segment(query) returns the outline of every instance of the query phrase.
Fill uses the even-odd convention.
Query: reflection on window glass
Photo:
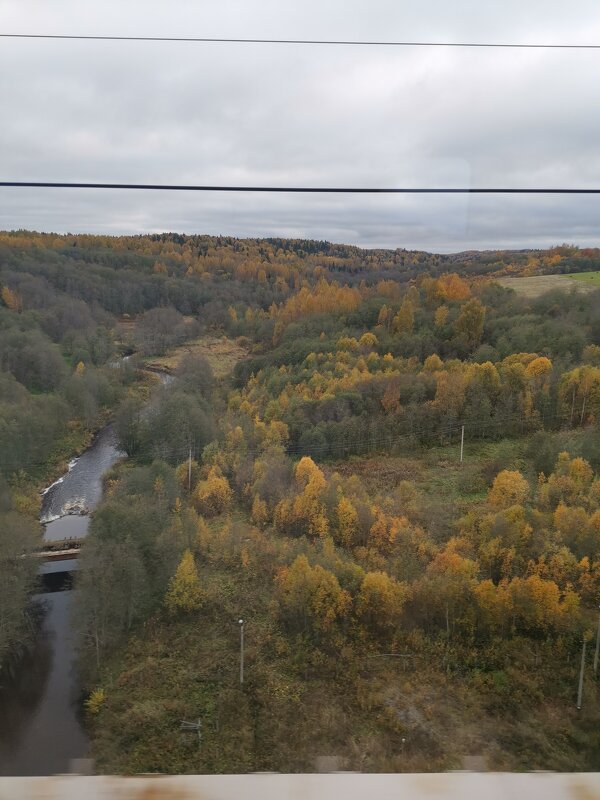
[[[12,76],[0,89],[5,118],[0,135],[1,176],[14,182],[209,186],[219,192],[0,186],[0,766],[0,775],[113,774],[513,771],[591,772],[600,769],[598,677],[600,654],[600,259],[595,88],[597,50],[488,45],[593,44],[600,30],[599,9],[584,1],[577,25],[571,9],[528,8],[511,1],[497,11],[432,2],[412,11],[383,0],[368,9],[332,0],[326,9],[310,0],[300,16],[290,3],[269,16],[261,3],[230,2],[232,13],[176,2],[168,9],[107,6],[106,17],[61,0],[32,23],[20,7],[8,9],[7,33],[76,36],[72,39],[4,38],[0,62]],[[301,41],[305,44],[117,40],[157,36]],[[353,192],[348,188],[410,192]]]

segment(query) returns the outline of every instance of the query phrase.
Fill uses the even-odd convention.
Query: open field
[[[496,281],[503,287],[512,289],[519,295],[530,298],[535,298],[551,290],[576,291],[590,292],[600,287],[600,272],[580,273],[573,275],[543,275],[526,277],[502,278]]]
[[[567,276],[574,280],[588,284],[596,288],[600,288],[600,270],[595,272],[587,272],[574,274]]]
[[[161,369],[170,372],[175,371],[184,357],[189,353],[204,356],[209,362],[216,378],[223,378],[230,375],[236,363],[246,357],[247,352],[234,341],[224,336],[205,335],[182,345],[164,356],[155,358],[146,365],[151,368]]]

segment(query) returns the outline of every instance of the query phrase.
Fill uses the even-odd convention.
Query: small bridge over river
[[[60,540],[44,542],[43,546],[35,552],[35,556],[45,561],[58,561],[78,558],[79,552],[84,540],[83,538],[75,538],[72,537]]]

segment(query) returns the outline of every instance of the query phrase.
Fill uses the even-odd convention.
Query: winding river
[[[70,772],[75,768],[74,761],[88,756],[89,742],[80,717],[80,686],[76,670],[76,636],[71,624],[71,610],[77,593],[72,590],[72,574],[77,568],[77,561],[46,562],[40,569],[41,593],[34,598],[44,609],[43,622],[32,651],[20,665],[16,675],[6,680],[0,691],[0,776],[25,776],[48,775]],[[68,472],[44,491],[40,520],[45,525],[44,540],[54,541],[71,537],[79,538],[87,534],[91,513],[102,498],[102,475],[125,455],[119,451],[113,426],[108,425],[97,434],[89,448],[79,457],[71,461]],[[162,384],[168,384],[173,379],[170,375],[159,374]]]
[[[102,495],[102,475],[125,455],[118,449],[116,437],[113,427],[109,425],[98,433],[89,448],[77,459],[72,460],[69,466],[69,471],[44,492],[40,521],[45,525],[44,540],[54,541],[71,537],[81,537],[87,534],[89,523],[89,514],[98,504]]]

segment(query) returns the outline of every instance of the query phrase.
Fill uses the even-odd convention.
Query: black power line
[[[464,424],[468,436],[475,431],[482,440],[482,433],[507,426],[517,422],[526,423],[521,413],[514,413],[482,422],[476,422],[465,419],[447,425],[443,425],[434,430],[429,426],[423,427],[415,426],[412,431],[401,433],[381,433],[374,436],[367,434],[362,438],[350,435],[332,446],[330,444],[305,447],[298,445],[282,443],[283,452],[290,457],[306,455],[331,457],[331,450],[340,452],[350,451],[356,446],[365,445],[364,457],[378,451],[388,451],[396,444],[418,440],[424,435],[428,436],[430,442],[443,437],[451,439],[453,435],[459,435]],[[545,426],[553,422],[566,422],[572,419],[570,413],[541,415],[537,420],[543,426],[537,430],[546,430]],[[147,445],[135,452],[132,458],[159,457],[161,448]],[[29,469],[47,465],[47,459],[18,462],[20,467],[13,469]],[[169,454],[181,458],[182,462],[188,459],[189,445],[175,449],[170,449]],[[256,459],[265,452],[250,447],[242,451],[241,455]],[[167,426],[158,426],[153,422],[152,429],[154,433],[167,431]],[[193,451],[194,459],[201,453],[194,446]],[[529,424],[527,433],[533,432]],[[218,438],[212,442],[222,443]]]
[[[420,187],[385,188],[379,187],[313,187],[291,186],[242,186],[208,185],[145,184],[79,182],[4,181],[0,181],[0,187],[13,188],[95,189],[172,191],[273,193],[370,194],[523,194],[527,195],[556,194],[577,195],[600,194],[600,188],[522,188],[512,187],[490,188],[479,188],[453,187],[449,188],[433,187],[426,188]]]
[[[2,33],[0,38],[28,39],[69,40],[112,41],[205,43],[248,44],[307,45],[342,46],[426,48],[444,47],[449,48],[559,49],[582,50],[599,50],[600,44],[554,44],[548,43],[460,42],[410,41],[327,40],[305,39],[198,37],[136,36],[44,34],[10,34]]]

